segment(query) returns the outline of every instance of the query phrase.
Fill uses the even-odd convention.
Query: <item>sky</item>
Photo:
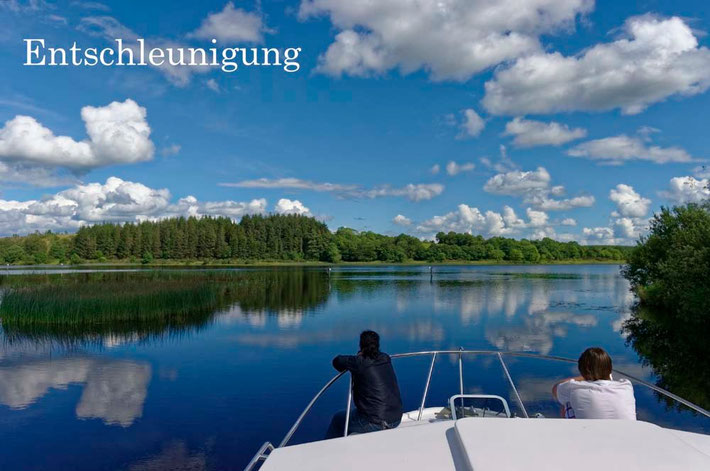
[[[533,239],[545,237],[588,244],[632,244],[647,230],[649,218],[662,207],[710,198],[708,161],[710,93],[710,6],[707,1],[477,0],[340,0],[204,1],[200,2],[0,0],[0,236],[50,230],[72,232],[85,223],[153,220],[173,216],[226,216],[237,220],[246,214],[307,214],[323,220],[333,231],[342,226],[388,234],[406,233],[430,240],[439,230]],[[229,74],[216,67],[25,66],[28,38],[43,38],[47,47],[110,48],[118,37],[128,42],[142,37],[150,47],[211,47],[213,38],[220,47],[300,49],[296,73],[277,66],[243,66]]]

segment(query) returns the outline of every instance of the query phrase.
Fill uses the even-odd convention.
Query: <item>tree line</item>
[[[424,241],[409,235],[388,236],[368,231],[361,232],[348,228],[340,228],[333,234],[325,224],[311,217],[295,215],[244,216],[238,223],[225,217],[174,218],[136,223],[105,223],[81,227],[75,234],[37,233],[0,239],[0,262],[7,264],[30,264],[128,261],[147,264],[162,261],[182,261],[199,260],[219,263],[259,261],[379,262],[403,263],[410,261],[444,262],[449,261],[482,261],[537,262],[587,260],[624,260],[629,248],[621,246],[583,246],[575,242],[560,242],[547,238],[540,240],[518,240],[500,237],[489,238],[453,232],[437,234],[434,241]]]

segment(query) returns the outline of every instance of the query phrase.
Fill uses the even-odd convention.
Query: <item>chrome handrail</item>
[[[500,352],[498,352],[497,356],[500,361],[501,365],[515,395],[517,401],[522,411],[525,418],[529,418],[527,411],[510,374]]]
[[[524,416],[529,417],[505,362],[503,356],[540,359],[572,363],[577,363],[577,360],[563,357],[522,352],[487,350],[465,350],[461,348],[457,350],[432,350],[394,354],[390,355],[391,358],[405,358],[419,356],[431,356],[432,358],[418,415],[417,420],[421,419],[429,389],[436,358],[441,354],[458,355],[460,393],[463,394],[463,378],[462,355],[497,355],[500,361],[505,375],[511,386],[517,402]],[[710,418],[710,411],[701,407],[651,383],[619,370],[613,368],[612,372],[623,376],[634,382],[653,390],[680,403],[706,417]],[[346,373],[340,372],[326,383],[311,400],[292,426],[277,448],[285,447],[317,400],[339,379]],[[262,447],[244,471],[249,471],[261,460],[266,458],[264,447],[268,445],[275,449],[268,441]],[[352,376],[350,384],[344,436],[347,436],[347,432],[352,395]]]
[[[347,400],[346,413],[344,429],[343,436],[347,438],[351,412],[352,400],[353,385],[352,374],[350,378],[348,390],[348,396]]]
[[[425,405],[426,397],[427,397],[430,384],[434,367],[435,362],[437,357],[437,352],[433,353],[431,362],[428,374],[420,407],[419,409],[417,421],[420,421],[422,416]]]
[[[313,398],[309,403],[288,432],[277,448],[281,448],[285,446],[291,438],[297,429],[304,418],[310,410],[314,404],[330,386],[334,383],[341,377],[345,374],[345,371],[339,373],[326,383],[321,389]]]

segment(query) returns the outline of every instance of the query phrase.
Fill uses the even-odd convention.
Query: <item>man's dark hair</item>
[[[361,333],[359,343],[361,352],[364,357],[374,359],[379,355],[380,340],[379,335],[375,332],[371,330],[366,330]]]
[[[579,371],[586,381],[605,380],[609,380],[612,372],[612,362],[611,358],[605,350],[599,347],[593,347],[585,350],[578,359],[578,367]]]

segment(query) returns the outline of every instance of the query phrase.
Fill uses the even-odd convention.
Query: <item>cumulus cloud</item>
[[[460,164],[454,161],[449,161],[446,167],[446,171],[448,175],[453,176],[457,175],[460,173],[473,171],[475,168],[475,164],[469,162],[465,162]]]
[[[404,226],[409,226],[413,223],[411,219],[404,216],[405,215],[398,214],[393,218],[392,222],[397,225]]]
[[[695,161],[684,149],[677,147],[670,147],[664,148],[652,145],[648,146],[641,137],[631,137],[622,135],[587,141],[572,148],[567,151],[568,156],[584,158],[597,161],[603,164],[618,165],[634,160],[650,161],[658,164],[673,163],[682,163]]]
[[[464,204],[459,204],[456,210],[441,216],[435,216],[423,222],[416,227],[416,231],[429,237],[440,231],[447,232],[451,231],[481,234],[487,237],[517,235],[526,229],[535,229],[544,228],[548,222],[548,215],[541,211],[537,211],[529,208],[525,211],[529,221],[524,220],[515,213],[514,209],[506,205],[501,213],[490,210],[483,212],[477,208]]]
[[[577,139],[585,137],[587,133],[585,129],[581,128],[569,128],[569,126],[555,122],[544,122],[517,117],[506,124],[504,135],[514,136],[513,143],[516,147],[553,146],[558,146]]]
[[[616,210],[611,213],[609,225],[605,227],[585,227],[582,232],[585,242],[589,244],[630,245],[647,231],[649,221],[647,217],[651,204],[651,200],[643,197],[634,190],[632,186],[624,184],[619,184],[614,188],[610,190],[609,199],[616,204]]]
[[[575,226],[577,225],[577,221],[573,218],[564,218],[560,223],[561,225],[566,226]]]
[[[56,230],[74,230],[85,224],[107,221],[117,222],[151,220],[177,216],[223,216],[237,219],[247,214],[257,214],[266,213],[266,199],[256,199],[249,202],[224,201],[208,202],[200,202],[191,195],[180,199],[175,203],[170,203],[171,195],[167,189],[153,189],[142,184],[123,180],[115,177],[109,177],[105,184],[98,183],[80,184],[41,199],[24,201],[0,200],[0,234],[26,233],[35,231]]]
[[[5,123],[0,130],[0,160],[36,165],[84,170],[108,165],[134,163],[152,159],[155,149],[150,137],[151,130],[146,120],[146,110],[130,98],[123,102],[115,102],[103,107],[86,106],[80,111],[89,138],[78,142],[69,136],[57,136],[49,129],[30,116],[19,115]]]
[[[485,126],[485,121],[472,109],[466,109],[462,111],[463,118],[459,126],[460,132],[457,138],[463,139],[476,137],[480,135]]]
[[[332,193],[341,198],[372,199],[383,197],[403,197],[416,202],[431,199],[441,194],[444,190],[444,186],[438,183],[426,184],[408,184],[402,187],[395,187],[391,185],[379,185],[371,188],[350,184],[336,184],[324,182],[316,182],[294,178],[287,178],[275,179],[262,178],[254,180],[249,180],[233,183],[220,183],[220,186],[243,188],[290,189]]]
[[[539,35],[564,28],[570,29],[578,15],[592,11],[594,2],[590,0],[535,0],[524,2],[512,0],[484,1],[454,0],[392,0],[385,2],[374,2],[370,0],[302,0],[299,11],[301,21],[326,14],[339,32],[325,53],[320,56],[318,70],[329,75],[338,76],[345,74],[356,76],[378,75],[397,67],[403,75],[424,69],[435,80],[466,80],[473,75],[499,63],[540,50]]]
[[[235,8],[234,3],[230,1],[225,6],[220,12],[212,13],[205,18],[198,29],[188,35],[188,37],[210,40],[214,38],[220,41],[237,43],[242,42],[259,43],[263,42],[264,32],[271,32],[264,24],[260,14],[246,11],[240,8]]]
[[[436,175],[440,172],[440,168],[441,169],[439,164],[434,164],[429,170],[431,174]]]
[[[609,199],[617,204],[617,210],[620,215],[626,217],[638,218],[646,216],[649,210],[651,204],[651,200],[643,197],[634,190],[632,186],[623,184],[618,184],[614,189],[610,190]]]
[[[274,211],[279,214],[290,214],[310,216],[311,214],[309,208],[304,205],[298,200],[291,200],[283,198],[278,200],[277,204],[275,206]]]
[[[484,186],[484,191],[492,194],[513,196],[522,198],[525,203],[543,211],[561,211],[581,207],[591,207],[595,201],[594,196],[578,196],[570,198],[560,198],[565,192],[564,186],[550,186],[551,178],[546,169],[539,166],[535,171],[512,170],[497,174],[489,179]]]
[[[539,167],[534,171],[527,171],[515,170],[498,174],[490,178],[483,187],[486,192],[500,195],[523,196],[531,191],[544,189],[548,189],[551,179],[550,175],[545,168]]]
[[[565,56],[558,52],[530,54],[517,60],[510,66],[497,70],[493,78],[485,84],[485,94],[482,103],[490,113],[520,115],[584,110],[589,111],[601,111],[619,108],[626,114],[639,113],[648,106],[674,95],[688,96],[704,92],[710,85],[710,50],[700,46],[691,29],[680,17],[661,18],[650,15],[631,17],[623,24],[623,37],[613,42],[596,45],[575,56]]]
[[[675,177],[670,180],[668,190],[662,191],[660,195],[666,198],[677,204],[694,203],[700,203],[710,201],[710,178],[703,178],[697,179],[691,176],[686,176],[682,177]]]

